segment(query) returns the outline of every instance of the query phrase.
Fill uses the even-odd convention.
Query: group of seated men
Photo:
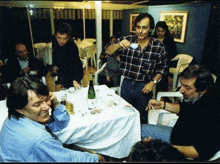
[[[179,160],[184,161],[188,158],[201,161],[206,161],[212,157],[215,153],[219,151],[220,140],[219,138],[220,134],[219,125],[220,127],[219,106],[219,79],[215,84],[211,74],[208,70],[197,64],[191,64],[180,74],[181,84],[180,92],[183,94],[184,100],[178,104],[173,104],[150,99],[149,103],[156,109],[164,109],[171,112],[176,113],[179,117],[174,127],[159,126],[147,124],[142,124],[141,131],[142,141],[137,143],[133,148],[127,160],[130,161],[177,161]],[[40,81],[35,78],[30,78],[23,76],[13,81],[8,91],[7,106],[9,110],[8,117],[5,121],[0,133],[0,160],[5,161],[63,161],[88,162],[105,161],[104,156],[97,154],[93,154],[71,150],[65,147],[56,140],[51,133],[62,129],[66,127],[69,121],[69,117],[64,105],[59,104],[54,94],[50,93],[45,85]],[[18,45],[21,49],[21,53],[26,54],[26,50],[24,45]],[[49,113],[49,108],[53,108],[53,118]],[[8,139],[18,144],[8,144]],[[42,102],[36,107],[36,102]],[[22,70],[21,75],[27,73]],[[23,129],[21,132],[15,129]],[[20,147],[23,151],[18,151]],[[179,156],[174,157],[175,154]],[[38,73],[37,69],[34,70]]]

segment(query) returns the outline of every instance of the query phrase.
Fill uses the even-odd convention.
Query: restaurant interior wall
[[[208,23],[210,13],[211,3],[206,3],[202,4],[185,4],[171,5],[149,6],[145,9],[123,10],[123,18],[122,26],[123,30],[122,30],[124,35],[128,35],[129,33],[129,20],[130,13],[142,13],[147,12],[151,14],[154,18],[155,22],[155,26],[158,21],[159,21],[160,13],[162,11],[189,11],[187,27],[185,42],[186,43],[176,43],[178,53],[188,54],[192,56],[196,59],[196,61],[200,63],[203,51],[206,34]]]
[[[210,15],[207,32],[205,40],[203,54],[201,60],[201,64],[207,67],[210,71],[212,73],[220,77],[220,48],[219,44],[220,40],[220,25],[219,21],[220,9],[220,3],[219,1],[215,1],[212,5]]]

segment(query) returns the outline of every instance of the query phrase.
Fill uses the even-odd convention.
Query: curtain
[[[54,19],[74,19],[72,20],[79,19],[83,19],[83,10],[81,9],[54,9]],[[95,19],[95,9],[85,9],[85,19]],[[122,19],[122,11],[120,10],[114,10],[113,13],[113,19]],[[110,10],[102,10],[102,19],[106,20],[107,18],[109,21],[110,17]],[[39,19],[41,19],[42,15],[40,15]],[[37,11],[40,12],[42,11]]]

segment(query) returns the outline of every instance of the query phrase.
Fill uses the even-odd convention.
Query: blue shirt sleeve
[[[69,149],[63,147],[61,143],[51,138],[49,138],[37,144],[34,148],[30,156],[29,157],[28,161],[45,162],[98,162],[98,155],[96,154],[91,154],[86,152],[82,152]]]
[[[53,133],[54,132],[64,129],[68,124],[70,119],[70,117],[67,111],[65,106],[60,104],[57,108],[56,106],[54,113],[53,111],[53,121],[50,121],[50,123],[46,124],[50,129]]]

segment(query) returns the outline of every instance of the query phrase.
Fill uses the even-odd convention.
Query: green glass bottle
[[[96,101],[96,97],[95,90],[93,84],[93,75],[91,72],[89,75],[89,82],[88,97],[88,108],[91,109],[95,108]]]

